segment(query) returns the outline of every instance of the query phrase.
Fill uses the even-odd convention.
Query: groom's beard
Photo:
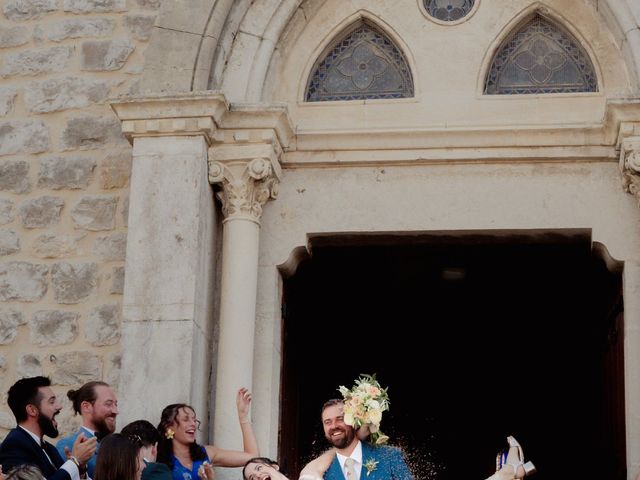
[[[43,435],[45,435],[51,438],[56,438],[59,434],[57,427],[57,425],[54,420],[55,414],[56,416],[58,412],[55,413],[52,418],[46,417],[41,411],[39,413],[37,421]]]
[[[350,427],[346,428],[336,428],[330,431],[326,437],[330,444],[339,449],[343,449],[351,444],[355,436],[355,430]],[[332,437],[332,433],[334,433],[337,431],[342,432],[344,435],[340,438],[336,438]]]

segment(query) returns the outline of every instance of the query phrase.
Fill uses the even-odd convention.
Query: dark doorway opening
[[[391,409],[383,415],[382,430],[406,452],[417,479],[484,479],[495,470],[495,453],[506,445],[506,435],[514,435],[523,445],[525,456],[538,466],[537,479],[584,478],[625,479],[621,276],[609,271],[593,251],[589,232],[566,232],[493,235],[426,236],[322,237],[312,239],[312,257],[300,264],[294,276],[284,279],[282,397],[279,461],[293,479],[306,462],[327,447],[318,418],[323,401],[339,396],[338,385],[351,386],[360,373],[375,373],[381,384],[389,389]]]

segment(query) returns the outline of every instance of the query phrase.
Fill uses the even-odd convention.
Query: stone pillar
[[[628,480],[634,480],[640,472],[640,370],[640,312],[640,261],[625,261],[623,277],[624,294],[624,354],[625,374],[626,436],[627,476]]]
[[[207,420],[211,363],[214,278],[214,254],[216,213],[212,188],[208,181],[207,149],[215,129],[216,119],[228,108],[220,95],[202,96],[186,95],[135,99],[111,105],[122,122],[123,131],[133,144],[133,159],[131,180],[123,310],[122,345],[122,371],[119,389],[120,416],[118,420],[120,428],[131,420],[145,418],[157,424],[162,408],[170,403],[181,402],[193,404],[200,419]]]
[[[209,156],[209,179],[212,184],[220,186],[217,195],[222,204],[223,222],[222,273],[221,283],[219,340],[216,381],[216,402],[214,420],[214,438],[216,445],[229,449],[242,449],[241,432],[238,422],[235,401],[237,389],[243,386],[253,389],[254,342],[258,269],[260,219],[263,207],[267,201],[276,197],[281,174],[279,159],[282,153],[283,137],[277,125],[286,113],[284,109],[249,108],[230,112],[228,124],[242,127],[217,130]],[[220,468],[215,477],[223,480],[237,478],[238,472]]]

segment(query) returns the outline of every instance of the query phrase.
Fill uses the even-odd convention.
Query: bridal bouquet
[[[361,374],[359,379],[355,380],[355,384],[350,390],[344,386],[338,388],[344,399],[344,422],[352,426],[357,429],[361,427],[367,427],[371,433],[371,441],[375,444],[383,444],[387,442],[389,438],[380,431],[380,424],[383,412],[389,409],[389,401],[387,389],[381,387],[374,375]]]

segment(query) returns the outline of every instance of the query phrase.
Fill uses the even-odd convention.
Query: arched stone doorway
[[[350,385],[359,373],[376,373],[382,384],[389,387],[392,408],[383,419],[382,430],[407,451],[418,479],[486,478],[494,467],[495,454],[510,433],[517,437],[540,470],[556,478],[569,478],[576,464],[566,459],[587,458],[594,478],[625,478],[624,422],[621,317],[621,275],[608,271],[600,257],[592,251],[589,230],[559,232],[507,232],[489,235],[467,234],[463,235],[319,237],[311,239],[312,257],[300,265],[295,275],[285,280],[283,362],[280,461],[294,477],[303,462],[326,447],[319,421],[319,409],[326,399],[339,396],[337,385]],[[417,399],[417,389],[429,392]]]

